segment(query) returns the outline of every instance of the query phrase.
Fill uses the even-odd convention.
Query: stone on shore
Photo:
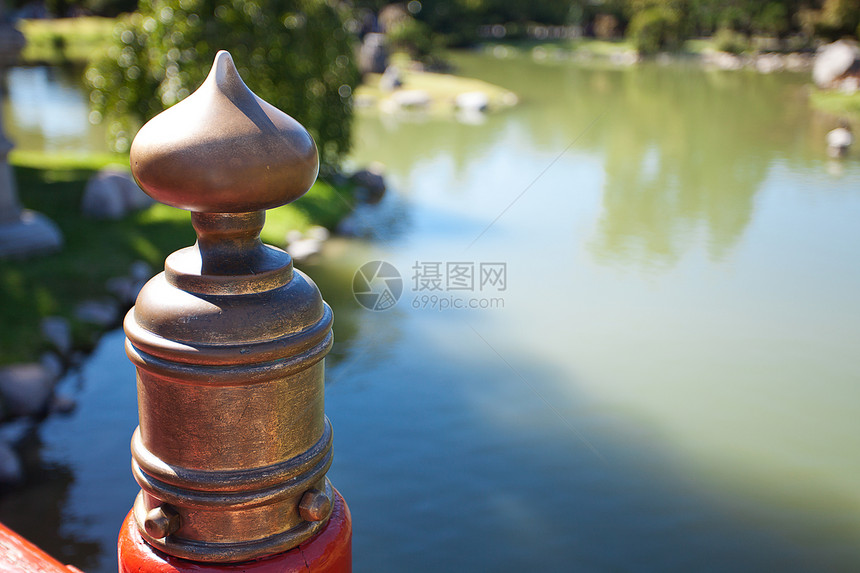
[[[359,71],[362,75],[370,73],[383,73],[387,67],[388,61],[388,52],[385,43],[385,35],[380,33],[369,33],[364,38],[359,51],[358,64]]]
[[[11,365],[0,369],[0,400],[4,406],[5,414],[10,417],[21,416],[39,415],[45,412],[51,400],[56,379],[53,372],[41,364],[37,363]]]
[[[81,207],[83,214],[94,218],[114,220],[120,219],[134,211],[148,207],[155,202],[139,188],[130,173],[124,170],[109,167],[100,171],[88,181],[82,201]]]
[[[834,87],[838,80],[852,69],[856,69],[860,63],[860,49],[855,43],[844,40],[840,40],[820,48],[816,55],[812,70],[813,80],[818,88],[829,88]]]
[[[410,90],[400,90],[393,93],[389,99],[397,108],[417,109],[427,107],[431,102],[431,98],[427,91],[416,89]]]
[[[390,65],[385,70],[380,79],[379,86],[380,90],[384,92],[392,92],[402,86],[403,82],[399,68],[396,66]]]
[[[34,255],[51,253],[60,250],[63,244],[63,237],[57,225],[43,214],[26,209],[23,209],[15,220],[0,221],[0,258],[27,258]]]
[[[490,101],[488,95],[480,91],[472,91],[459,94],[455,97],[455,106],[459,109],[468,112],[485,112],[489,107]]]
[[[304,261],[320,253],[322,248],[322,242],[311,238],[303,238],[303,239],[293,242],[288,245],[286,250],[295,261],[300,262]]]
[[[118,321],[119,315],[119,310],[116,302],[110,299],[101,299],[99,300],[87,300],[77,305],[74,312],[75,316],[79,320],[103,327],[111,327]]]
[[[379,202],[385,194],[386,188],[385,180],[383,176],[384,168],[381,164],[373,163],[368,168],[357,171],[350,177],[350,181],[355,187],[355,195],[357,200],[362,203],[374,204]]]

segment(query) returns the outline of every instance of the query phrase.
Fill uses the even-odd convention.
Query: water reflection
[[[618,70],[533,65],[522,60],[498,62],[461,58],[459,62],[465,73],[475,72],[518,92],[524,103],[504,116],[491,116],[484,125],[454,125],[433,121],[420,125],[365,120],[360,131],[363,146],[378,151],[379,157],[396,158],[391,167],[403,189],[414,189],[418,183],[414,178],[449,169],[454,180],[465,176],[469,163],[498,152],[500,140],[505,142],[505,160],[530,164],[535,153],[545,153],[543,164],[548,166],[559,152],[569,147],[568,155],[597,153],[603,162],[602,211],[589,248],[596,258],[607,263],[640,265],[649,269],[671,266],[694,244],[704,244],[713,260],[722,260],[743,235],[755,207],[755,197],[775,160],[806,164],[820,160],[822,151],[813,145],[822,128],[810,121],[801,77],[715,72],[705,73],[683,66],[649,66]],[[421,143],[408,167],[397,164],[399,140],[419,137]],[[570,172],[570,193],[582,192],[581,173]]]
[[[104,129],[90,124],[88,97],[82,85],[80,68],[36,67],[13,67],[5,74],[9,93],[4,99],[4,125],[6,132],[19,149],[76,152],[107,151]]]
[[[44,454],[45,447],[36,427],[25,433],[19,448],[24,454],[22,459],[28,479],[27,487],[0,492],[0,515],[4,524],[34,543],[54,557],[66,563],[73,563],[85,570],[93,569],[104,551],[101,540],[90,535],[85,531],[61,525],[71,519],[64,509],[75,491],[77,469],[74,465],[51,459]]]
[[[118,331],[106,335],[80,373],[73,373],[61,383],[60,392],[76,396],[78,407],[71,415],[49,417],[21,447],[29,459],[29,467],[35,483],[0,496],[0,520],[62,561],[94,573],[116,571],[115,547],[120,525],[131,506],[138,489],[130,473],[130,437],[137,424],[135,379],[134,371],[123,350],[124,335]]]

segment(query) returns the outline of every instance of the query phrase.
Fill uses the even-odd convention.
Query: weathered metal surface
[[[145,124],[132,144],[131,168],[142,189],[158,201],[190,210],[198,242],[167,257],[164,271],[146,284],[125,320],[127,354],[137,368],[140,425],[132,440],[133,473],[142,490],[132,512],[140,536],[153,546],[175,557],[208,562],[237,562],[282,552],[298,546],[324,528],[331,513],[333,490],[325,475],[331,463],[331,428],[324,414],[324,357],[332,345],[332,314],[312,281],[294,267],[288,253],[260,242],[265,209],[287,203],[304,194],[318,175],[316,147],[307,132],[290,117],[256,97],[241,80],[228,53],[220,52],[206,81],[194,94]]]
[[[298,122],[258,97],[247,88],[235,68],[229,54],[222,52],[217,55],[211,72],[199,89],[182,101],[150,120],[139,132],[132,143],[131,160],[134,175],[145,191],[163,203],[195,212],[232,213],[256,211],[283,205],[303,195],[314,182],[318,169],[317,151],[312,138]]]
[[[317,535],[288,551],[267,558],[235,564],[193,562],[171,556],[156,550],[142,538],[131,514],[126,518],[120,533],[118,543],[119,573],[213,573],[224,572],[247,573],[350,573],[352,569],[351,546],[351,517],[343,498],[335,491],[332,510],[328,522]]]

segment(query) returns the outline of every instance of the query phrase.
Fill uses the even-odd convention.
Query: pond
[[[860,455],[860,354],[860,161],[829,162],[823,139],[836,120],[816,115],[807,106],[803,75],[707,71],[683,64],[613,69],[459,54],[459,70],[516,91],[522,103],[508,112],[470,123],[361,116],[352,163],[383,162],[392,190],[368,225],[379,231],[373,240],[332,239],[321,262],[305,266],[335,310],[336,345],[327,363],[327,411],[335,430],[335,461],[329,475],[353,511],[355,571],[857,571],[860,567]],[[81,373],[64,382],[76,389],[79,407],[71,416],[50,418],[29,439],[40,471],[33,487],[0,501],[0,518],[61,558],[91,572],[114,571],[116,534],[137,490],[129,472],[129,440],[136,421],[134,377],[118,332],[107,335]],[[357,268],[375,259],[392,263],[403,277],[404,291],[395,307],[378,313],[360,308],[349,290]],[[455,299],[480,308],[449,309]]]

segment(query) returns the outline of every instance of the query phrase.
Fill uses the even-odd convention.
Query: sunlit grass
[[[830,114],[840,116],[850,116],[855,120],[860,120],[860,92],[849,94],[836,91],[813,90],[810,94],[810,101],[815,108]]]
[[[18,27],[27,40],[22,56],[25,61],[56,64],[68,62],[85,63],[105,50],[112,35],[115,21],[111,18],[91,17],[80,17],[76,18],[27,20],[19,20]]]

